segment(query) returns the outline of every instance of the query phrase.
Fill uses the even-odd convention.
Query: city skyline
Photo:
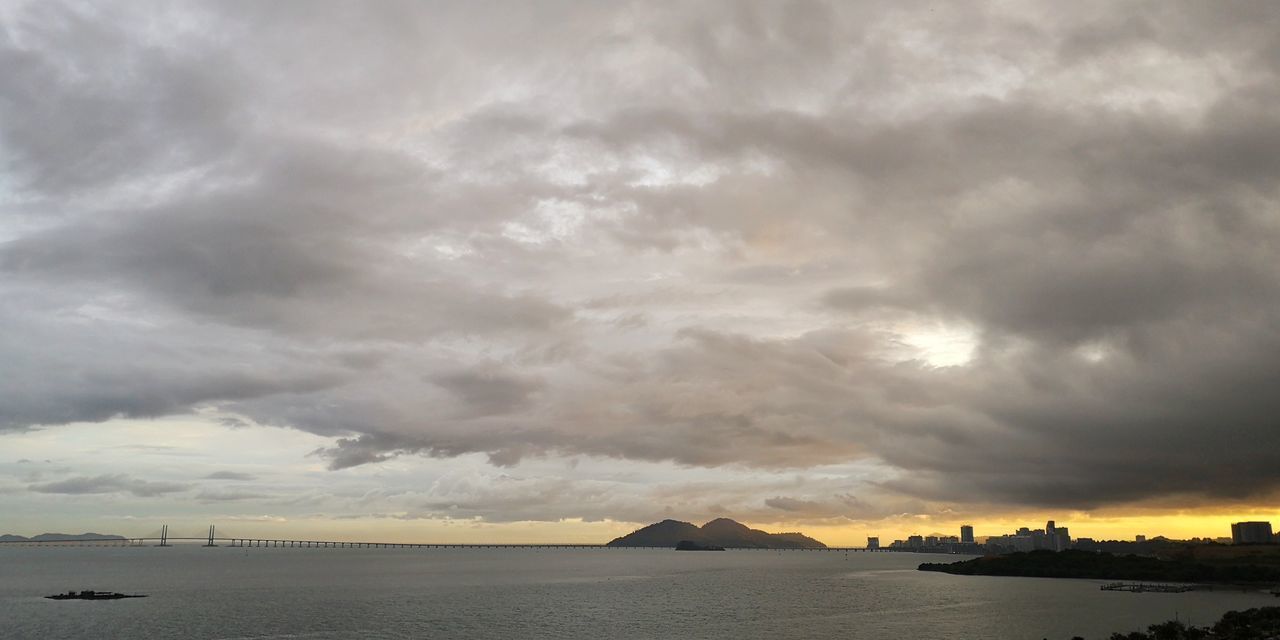
[[[1280,433],[1273,385],[1280,376],[1279,6],[1012,2],[990,5],[816,2],[605,3],[556,0],[531,4],[77,2],[18,0],[0,6],[0,509],[11,532],[226,527],[334,538],[601,541],[662,518],[701,522],[723,515],[766,530],[798,530],[840,545],[976,527],[978,537],[1053,518],[1090,538],[1223,536],[1233,522],[1280,519]]]
[[[1043,535],[1056,522],[1050,519],[1048,527],[1036,529],[1026,524],[1003,532],[981,533],[972,524],[962,524],[953,532],[935,531],[897,536],[866,535],[864,545],[853,544],[844,537],[848,532],[844,532],[828,546],[840,547],[901,548],[946,546],[948,552],[972,550],[971,544],[982,550],[994,544],[1002,547],[1002,551],[1040,549],[1061,550],[1072,547],[1075,542],[1143,542],[1161,540],[1176,542],[1196,541],[1226,544],[1280,544],[1268,521],[1246,521],[1230,523],[1226,535],[1179,536],[1135,534],[1125,537],[1068,534],[1065,526],[1056,527],[1065,539],[1055,544],[1051,536],[1044,541],[1023,549],[1004,539],[1016,536]],[[552,526],[544,527],[533,535],[477,537],[475,530],[463,532],[457,529],[443,536],[410,538],[401,536],[377,538],[359,538],[360,534],[377,534],[373,531],[347,528],[344,532],[341,528],[302,529],[285,525],[273,530],[265,530],[246,520],[232,520],[230,534],[225,527],[218,530],[219,539],[230,537],[281,539],[322,539],[419,544],[474,544],[497,543],[505,544],[540,543],[601,544],[592,538],[573,538],[555,537],[562,529]],[[203,539],[206,531],[184,522],[184,528],[176,529],[170,536],[193,540]],[[169,525],[161,525],[143,532],[133,523],[124,537],[158,537]],[[612,522],[606,524],[612,528],[600,530],[630,532],[643,526],[636,523]],[[74,528],[63,531],[20,532],[4,531],[0,533],[30,537],[44,533],[69,534]],[[119,532],[94,531],[106,535],[120,535]],[[298,536],[299,531],[322,535]],[[461,529],[462,525],[479,523],[455,523]],[[207,532],[212,535],[212,525]]]

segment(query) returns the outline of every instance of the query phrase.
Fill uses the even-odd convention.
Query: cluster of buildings
[[[1090,550],[1101,550],[1108,545],[1136,544],[1141,545],[1147,542],[1146,536],[1138,535],[1131,543],[1111,542],[1098,543],[1089,538],[1072,539],[1068,527],[1058,527],[1052,519],[1041,530],[1023,527],[1012,533],[987,537],[983,543],[976,542],[972,525],[961,525],[959,536],[932,535],[928,536],[913,535],[904,540],[895,540],[885,548],[894,550],[945,553],[1005,553],[1040,550],[1059,551],[1074,548]],[[1280,544],[1280,533],[1274,532],[1270,522],[1239,522],[1231,525],[1231,539],[1220,538],[1211,542],[1238,544]],[[878,549],[882,548],[878,537],[868,537],[867,549]],[[1161,536],[1154,541],[1166,541]]]
[[[1027,551],[1040,550],[1061,551],[1073,547],[1068,527],[1057,527],[1055,521],[1049,520],[1044,529],[1038,529],[1032,530],[1026,527],[1022,527],[1012,534],[988,537],[986,543],[988,550]]]
[[[1043,549],[1058,551],[1071,547],[1072,541],[1067,527],[1057,527],[1054,521],[1049,521],[1044,529],[1033,530],[1024,527],[1011,534],[988,537],[982,545],[975,540],[973,525],[961,525],[959,536],[947,536],[935,535],[927,536],[913,535],[904,540],[894,540],[887,548],[895,550],[948,553],[1002,553]],[[878,537],[869,537],[867,548],[872,549],[881,548]]]

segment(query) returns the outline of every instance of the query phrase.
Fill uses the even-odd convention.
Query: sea
[[[1268,593],[1225,590],[1179,593],[1131,593],[1100,591],[1103,581],[959,576],[914,570],[920,562],[957,561],[965,556],[829,551],[766,551],[682,552],[653,549],[332,549],[171,546],[167,547],[0,547],[0,639],[346,639],[350,638],[569,639],[974,639],[1101,639],[1173,618],[1207,625],[1229,610],[1280,604]],[[42,596],[81,589],[148,594],[146,598],[105,601],[54,601]]]

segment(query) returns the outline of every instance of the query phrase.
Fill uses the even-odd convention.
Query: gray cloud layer
[[[29,485],[28,490],[43,493],[76,495],[112,493],[128,493],[138,497],[153,497],[185,491],[192,487],[188,484],[142,480],[123,474],[109,474],[91,477],[79,476],[60,481],[41,484]]]
[[[417,4],[92,7],[40,2],[9,8],[0,38],[0,328],[0,429],[214,410],[344,439],[322,453],[338,469],[414,452],[438,457],[483,452],[498,466],[546,452],[773,470],[868,459],[897,471],[871,485],[907,498],[1081,507],[1182,496],[1245,498],[1280,488],[1280,407],[1271,388],[1280,376],[1280,111],[1280,10],[1269,5],[1029,4],[1003,10],[910,4],[743,3],[622,7],[596,3],[424,8]],[[770,509],[821,516],[877,510],[834,489],[825,502],[776,494]],[[114,476],[40,485],[32,490],[77,494],[92,486],[149,492]],[[545,486],[515,483],[506,512]],[[234,501],[250,495],[223,491],[201,499]],[[457,505],[427,501],[427,513]]]

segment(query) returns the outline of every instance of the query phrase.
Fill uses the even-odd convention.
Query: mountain
[[[127,539],[123,536],[112,534],[102,534],[89,532],[81,534],[44,533],[28,538],[24,536],[9,534],[0,535],[0,542],[15,542],[32,541],[39,542],[62,541],[91,540],[122,540]]]
[[[64,541],[87,540],[101,540],[105,539],[116,540],[122,540],[127,539],[123,536],[112,534],[104,534],[88,532],[80,534],[46,533],[39,534],[31,538],[32,541]]]
[[[625,536],[610,541],[606,546],[617,547],[674,547],[684,540],[702,545],[732,548],[794,549],[799,548],[826,548],[823,543],[798,533],[785,533],[773,534],[753,529],[727,518],[718,518],[698,527],[690,523],[667,519],[645,527]]]

